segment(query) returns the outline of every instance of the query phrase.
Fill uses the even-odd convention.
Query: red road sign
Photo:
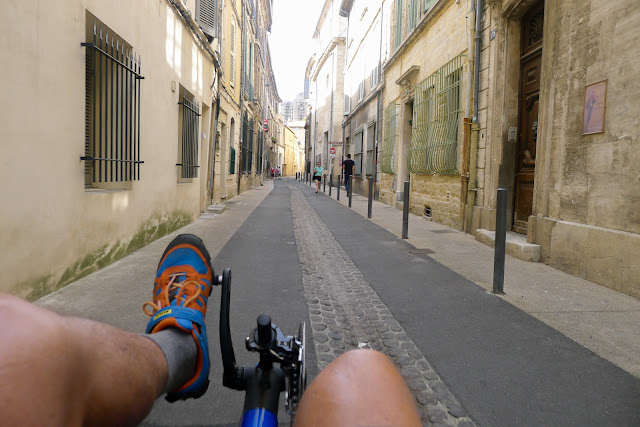
[[[330,154],[334,154],[336,153],[336,149],[332,147],[329,151],[330,151]]]

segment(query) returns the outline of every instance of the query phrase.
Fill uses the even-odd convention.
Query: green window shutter
[[[236,153],[236,152],[235,148],[231,147],[230,150],[229,170],[229,174],[235,174]]]
[[[436,0],[424,0],[424,9],[425,13],[433,7],[433,5],[438,1]]]
[[[394,44],[396,49],[399,47],[402,41],[402,29],[403,7],[403,0],[396,0],[396,18],[395,35],[395,39]]]

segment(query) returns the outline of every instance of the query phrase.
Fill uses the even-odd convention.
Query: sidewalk
[[[634,298],[560,271],[541,263],[526,262],[507,255],[505,270],[504,295],[498,296],[633,375],[640,379],[640,301]],[[427,249],[434,252],[428,256],[490,292],[493,280],[493,248],[479,242],[472,236],[425,219],[413,214],[409,214],[409,243],[417,249]],[[402,231],[402,211],[373,200],[371,221],[399,237]],[[366,219],[368,211],[368,199],[354,193],[352,201],[352,210]],[[348,207],[347,192],[342,187],[339,202]],[[337,192],[333,187],[331,199],[336,200]],[[325,194],[318,193],[318,197],[328,197],[328,187]]]

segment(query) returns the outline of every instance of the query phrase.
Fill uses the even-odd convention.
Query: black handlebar
[[[269,315],[265,314],[261,314],[257,319],[257,328],[258,336],[257,343],[264,347],[268,347],[272,341],[272,332],[271,319]]]
[[[217,284],[221,284],[220,337],[220,345],[224,371],[223,376],[223,385],[234,390],[246,391],[245,402],[245,411],[254,408],[265,408],[277,414],[279,394],[286,390],[287,410],[293,417],[300,397],[306,385],[306,377],[304,367],[304,325],[301,325],[298,337],[285,335],[278,327],[271,322],[271,317],[267,314],[261,314],[257,319],[257,326],[246,340],[246,350],[260,353],[260,363],[254,367],[237,366],[231,338],[229,317],[230,307],[231,269],[223,269],[223,275],[217,277]],[[275,362],[280,366],[272,366]]]

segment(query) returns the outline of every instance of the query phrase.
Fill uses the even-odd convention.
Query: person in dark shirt
[[[351,177],[353,174],[353,170],[355,163],[351,158],[351,154],[347,154],[347,160],[344,161],[342,166],[343,170],[344,181],[345,189],[349,192],[349,188]]]

